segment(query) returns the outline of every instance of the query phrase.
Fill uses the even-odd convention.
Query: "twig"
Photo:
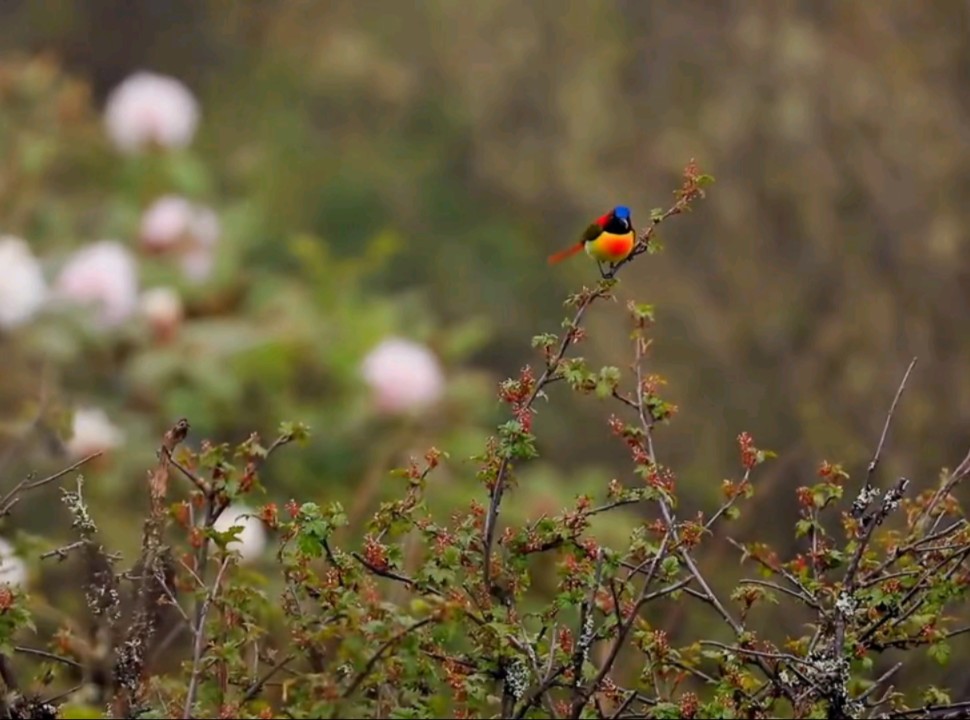
[[[74,550],[83,548],[88,545],[88,540],[82,539],[43,553],[39,556],[42,560],[57,556],[60,562],[68,558],[68,553]]]
[[[903,662],[898,662],[877,679],[873,683],[870,687],[856,698],[856,701],[861,702],[865,700],[902,667]]]
[[[601,584],[604,559],[603,549],[599,548],[597,556],[593,582],[588,596],[581,605],[579,625],[577,635],[577,640],[572,659],[573,671],[573,684],[574,694],[578,697],[580,685],[582,681],[582,672],[583,666],[594,638],[593,627],[593,610],[596,594]]]
[[[547,359],[545,370],[536,382],[531,392],[522,405],[523,410],[530,411],[536,399],[545,386],[557,378],[555,374],[569,347],[574,341],[576,333],[587,310],[596,299],[607,296],[619,269],[647,250],[649,242],[657,226],[665,220],[684,211],[692,198],[682,194],[671,207],[662,214],[652,218],[652,222],[638,238],[633,251],[625,260],[615,264],[605,278],[605,282],[592,291],[588,291],[576,311],[555,353]],[[498,513],[504,491],[510,462],[507,458],[503,458],[496,473],[495,480],[491,490],[489,506],[486,514],[483,532],[483,577],[486,590],[491,593],[491,560]]]
[[[75,660],[40,649],[23,646],[14,646],[14,652],[22,654],[35,656],[43,658],[47,660],[55,661],[74,668],[83,669],[83,665]]]
[[[172,452],[164,447],[162,451],[169,462],[184,476],[192,482],[195,487],[207,497],[213,492],[209,483],[177,460]]]
[[[59,471],[39,480],[31,480],[30,476],[17,483],[0,501],[0,517],[9,514],[10,510],[19,500],[18,492],[34,489],[55,481],[61,478],[101,455],[101,450],[88,456]]]
[[[874,514],[863,519],[865,526],[862,537],[859,541],[845,574],[840,595],[851,600],[852,596],[856,589],[857,575],[861,560],[876,528],[893,508],[893,503],[898,501],[903,495],[909,484],[909,480],[901,477],[894,487],[888,491]],[[842,657],[843,647],[846,623],[846,615],[842,612],[837,612],[836,623],[832,651],[832,657]]]
[[[745,584],[756,585],[766,587],[788,595],[797,599],[804,604],[815,609],[820,609],[820,606],[809,597],[773,582],[750,578],[746,578],[739,581],[741,585]]]
[[[510,466],[510,460],[504,456],[499,465],[490,494],[489,506],[486,514],[483,532],[483,577],[486,591],[491,592],[491,559],[498,514],[505,488],[506,477]],[[576,330],[586,311],[595,299],[606,292],[601,286],[593,291],[589,291],[579,306],[568,329],[565,333],[553,358],[549,359],[545,369],[535,384],[522,406],[526,411],[530,411],[539,394],[557,370],[569,347],[573,342]]]
[[[351,552],[352,557],[374,574],[383,577],[399,582],[413,589],[419,589],[430,594],[441,596],[440,592],[405,575],[389,570],[380,568],[366,560],[362,555],[355,551]]]
[[[157,594],[155,574],[163,554],[162,539],[165,517],[165,501],[167,490],[170,464],[167,453],[159,452],[157,464],[148,476],[150,511],[143,527],[141,550],[138,564],[141,568],[141,577],[135,591],[135,609],[131,623],[120,647],[116,648],[114,673],[118,688],[111,709],[114,716],[126,717],[139,696],[144,678],[145,651],[156,630],[156,606]],[[164,436],[161,447],[170,452],[186,438],[190,428],[188,421],[182,417]]]
[[[288,655],[278,662],[271,668],[260,678],[253,682],[246,691],[240,701],[241,705],[253,699],[258,695],[269,680],[278,672],[295,659],[295,655]]]
[[[230,562],[230,556],[226,555],[222,562],[212,587],[207,593],[206,598],[202,605],[197,621],[193,630],[194,634],[193,660],[191,674],[183,714],[183,720],[189,720],[197,691],[202,662],[202,658],[205,647],[206,636],[204,627],[208,612],[218,593],[224,573]]]
[[[880,459],[888,434],[896,408],[905,389],[908,379],[918,360],[918,357],[913,357],[902,378],[885,419],[884,425],[874,454],[867,468],[867,472],[864,484],[864,491],[868,495],[872,486],[871,481],[873,475],[878,466]]]
[[[815,669],[815,665],[811,662],[788,653],[779,653],[753,650],[730,645],[716,641],[701,640],[700,645],[714,647],[740,655],[747,655],[779,661],[783,660]]]
[[[929,518],[936,506],[950,493],[954,486],[967,476],[970,472],[970,450],[968,452],[958,466],[949,476],[942,486],[938,488],[931,499],[924,508],[914,526],[918,528],[922,526]],[[930,530],[931,533],[935,532],[945,513],[940,513]]]
[[[607,657],[599,671],[593,680],[589,685],[573,703],[571,717],[578,718],[589,697],[595,692],[611,670],[621,649],[625,642],[638,616],[640,610],[647,600],[647,592],[662,558],[666,557],[668,544],[674,531],[668,525],[668,530],[654,556],[648,572],[638,597],[628,618],[620,628]]]
[[[523,700],[520,708],[514,715],[515,720],[520,720],[524,718],[529,709],[535,704],[536,700],[544,696],[556,683],[558,679],[567,669],[567,665],[561,664],[550,671],[547,676],[540,685],[528,694]]]
[[[357,675],[342,695],[343,699],[349,698],[370,674],[385,653],[408,635],[437,620],[437,616],[430,616],[414,623],[404,628],[385,641],[370,658],[363,669]],[[333,718],[339,717],[339,703],[334,709]]]
[[[611,719],[619,718],[629,707],[637,697],[638,694],[636,690],[631,690],[624,701],[611,716]]]
[[[27,482],[23,486],[24,490],[33,489],[55,481],[61,478],[85,464],[94,459],[101,456],[103,453],[98,451],[76,462],[70,466],[62,470],[41,479]],[[1,506],[3,501],[0,501]]]
[[[925,705],[921,708],[897,712],[887,716],[893,718],[905,718],[917,716],[928,717],[930,713],[952,711],[970,708],[970,700],[946,704],[931,704]]]

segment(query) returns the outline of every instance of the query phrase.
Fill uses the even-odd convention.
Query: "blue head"
[[[621,234],[628,232],[632,229],[631,213],[629,208],[621,205],[614,208],[608,218],[608,222],[603,228],[609,232]]]

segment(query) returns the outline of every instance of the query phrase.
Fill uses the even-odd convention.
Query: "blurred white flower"
[[[0,237],[0,327],[11,328],[21,325],[31,319],[46,299],[47,287],[40,264],[25,241],[16,237],[6,235]]]
[[[71,439],[66,443],[66,449],[71,457],[79,459],[97,452],[104,452],[112,450],[121,444],[124,439],[124,433],[112,423],[103,409],[95,407],[82,407],[75,410],[73,418],[73,430]]]
[[[142,216],[140,231],[140,236],[143,246],[150,251],[162,253],[171,251],[179,255],[181,267],[186,276],[193,281],[200,281],[206,278],[214,265],[214,250],[221,233],[221,225],[215,212],[206,207],[194,204],[185,198],[173,195],[166,195],[155,200]]]
[[[240,503],[235,503],[226,508],[213,525],[213,529],[219,532],[227,532],[232,526],[237,525],[243,528],[236,536],[239,540],[228,543],[228,550],[239,552],[242,562],[249,563],[259,558],[265,549],[267,543],[266,532],[262,521],[254,510]],[[243,515],[251,515],[244,519]]]
[[[89,245],[76,252],[62,269],[55,283],[55,291],[58,296],[78,304],[97,304],[101,322],[107,326],[119,324],[129,317],[136,309],[138,298],[137,266],[134,258],[127,248],[117,241],[103,240]]]
[[[188,279],[194,282],[200,282],[210,275],[215,263],[215,257],[213,251],[203,248],[196,248],[182,255],[181,260],[181,267],[184,274]]]
[[[195,214],[195,209],[190,201],[183,197],[172,195],[165,195],[155,200],[142,215],[140,227],[140,239],[147,249],[160,252],[178,247],[187,241]]]
[[[155,73],[140,71],[129,76],[109,94],[105,108],[105,121],[107,133],[117,148],[126,153],[135,153],[153,145],[165,148],[181,148],[187,146],[193,138],[199,119],[199,108],[196,99],[183,83],[173,78]]]
[[[424,346],[408,340],[397,338],[390,338],[383,341],[366,356],[362,364],[362,375],[371,388],[378,408],[384,412],[397,413],[421,410],[433,404],[441,397],[444,387],[444,378],[439,362],[432,352]]]
[[[24,561],[15,554],[13,546],[7,541],[0,537],[0,584],[7,584],[11,586],[21,586],[27,583],[28,576],[27,567]]]
[[[175,289],[170,287],[155,287],[144,292],[141,297],[139,305],[142,314],[148,321],[157,335],[163,339],[171,337],[178,328],[184,316],[184,310],[181,297]]]

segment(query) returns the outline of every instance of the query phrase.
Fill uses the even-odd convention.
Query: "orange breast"
[[[635,239],[634,232],[621,235],[604,233],[589,245],[589,254],[600,261],[617,262],[627,257],[634,247]]]

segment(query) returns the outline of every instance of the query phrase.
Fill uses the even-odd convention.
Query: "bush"
[[[734,540],[728,528],[757,490],[757,469],[773,456],[742,431],[736,475],[722,482],[723,502],[712,512],[691,512],[679,506],[676,471],[660,461],[661,433],[678,409],[663,397],[664,379],[647,368],[655,331],[652,306],[629,301],[630,348],[617,350],[617,367],[592,368],[573,351],[585,340],[584,320],[591,308],[617,299],[618,272],[643,254],[660,249],[655,228],[690,209],[710,180],[691,162],[670,209],[655,211],[629,259],[565,301],[570,310],[561,332],[532,339],[542,362],[501,383],[498,395],[511,411],[477,458],[480,499],[436,512],[427,501],[428,478],[452,461],[435,447],[395,474],[401,489],[368,520],[362,538],[346,537],[347,513],[339,502],[267,503],[253,513],[278,535],[278,584],[241,564],[252,525],[233,510],[261,489],[260,471],[287,446],[307,440],[309,429],[287,423],[269,444],[254,434],[238,444],[208,442],[189,448],[190,423],[182,419],[165,434],[146,484],[149,503],[138,561],[124,571],[102,540],[78,471],[91,457],[47,478],[22,480],[0,500],[0,514],[15,512],[21,497],[77,475],[62,493],[77,538],[44,555],[80,563],[84,605],[40,641],[31,616],[44,610],[12,582],[0,591],[0,674],[7,687],[4,710],[8,717],[527,717],[911,717],[955,714],[968,703],[953,702],[944,688],[908,688],[902,670],[923,647],[939,663],[946,663],[950,639],[965,631],[950,614],[967,596],[970,531],[952,491],[970,471],[970,454],[934,488],[914,495],[908,478],[880,484],[877,467],[914,361],[902,379],[859,491],[848,503],[849,474],[838,463],[822,462],[815,485],[794,490],[801,513],[794,529],[802,551],[787,560],[756,539]],[[604,481],[598,499],[582,494],[569,509],[503,523],[521,465],[537,457],[536,406],[556,382],[613,406],[604,427],[630,455],[630,479]],[[729,542],[758,577],[740,577],[729,591],[719,590],[701,568],[704,553]],[[676,643],[648,619],[685,604],[710,618],[705,635]],[[590,530],[595,519],[622,517],[625,507],[642,513],[624,543],[599,543]],[[805,633],[795,637],[758,621],[761,607],[785,604],[785,615],[804,619]],[[180,662],[165,663],[173,647]]]

